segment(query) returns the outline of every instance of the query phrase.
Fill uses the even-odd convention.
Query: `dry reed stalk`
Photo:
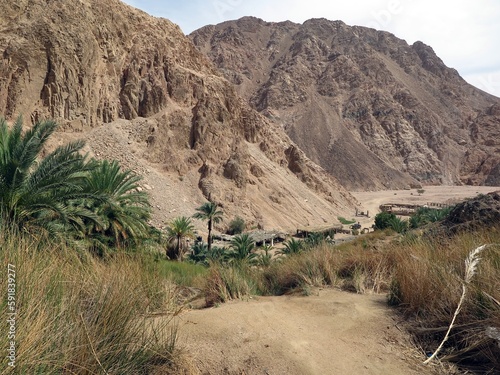
[[[482,245],[471,251],[465,261],[465,274],[464,281],[462,284],[462,294],[457,307],[454,314],[445,336],[439,346],[436,350],[423,364],[427,364],[434,359],[441,350],[443,346],[448,339],[450,332],[454,325],[456,319],[459,313],[466,296],[467,289],[467,285],[471,282],[474,275],[476,274],[478,265],[480,260],[479,256],[480,252],[484,250],[487,245]]]

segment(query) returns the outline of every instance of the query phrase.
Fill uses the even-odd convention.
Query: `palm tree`
[[[271,253],[273,247],[269,245],[265,245],[262,249],[264,252],[259,254],[257,257],[257,264],[262,267],[268,267],[272,264],[273,257]]]
[[[284,247],[284,248],[276,252],[276,254],[281,255],[288,255],[297,254],[303,251],[304,245],[303,241],[299,241],[294,239],[295,238],[290,238],[289,240],[285,242]]]
[[[253,252],[254,248],[254,240],[250,235],[246,234],[236,235],[232,240],[230,246],[232,250],[228,254],[229,259],[240,262],[243,261],[248,261],[253,262],[257,255]]]
[[[207,237],[208,250],[209,254],[211,251],[212,239],[212,235],[211,235],[213,224],[221,221],[222,219],[223,212],[218,209],[218,204],[211,202],[206,202],[195,210],[199,211],[193,215],[194,218],[202,220],[208,220],[208,239]]]
[[[4,119],[0,119],[0,202],[1,218],[3,226],[20,230],[44,229],[50,234],[61,234],[70,229],[82,232],[85,227],[84,222],[92,221],[99,222],[98,216],[83,207],[71,205],[71,201],[90,198],[89,194],[82,188],[82,183],[90,167],[83,156],[78,153],[85,144],[81,141],[73,142],[59,147],[42,159],[37,160],[45,144],[56,128],[56,123],[52,121],[39,122],[23,134],[22,118],[18,118],[10,130]]]
[[[202,242],[195,242],[195,244],[191,247],[191,251],[189,255],[188,254],[188,259],[194,263],[200,263],[198,264],[208,265],[207,260],[207,244],[206,244]]]
[[[191,219],[183,216],[175,219],[172,221],[167,229],[167,235],[169,241],[176,241],[176,245],[175,249],[178,260],[182,261],[184,253],[184,249],[183,240],[186,238],[195,238],[194,227],[191,222]],[[168,255],[168,248],[167,250],[167,257]]]
[[[95,197],[89,208],[98,215],[104,225],[91,227],[91,232],[101,233],[111,240],[110,242],[118,246],[128,239],[134,240],[146,238],[149,232],[147,221],[150,216],[150,210],[147,194],[138,190],[141,178],[129,170],[122,171],[117,161],[110,162],[105,160],[100,162],[94,161],[94,165],[85,180],[86,190]]]

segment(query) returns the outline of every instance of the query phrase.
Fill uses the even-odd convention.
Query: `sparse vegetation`
[[[462,234],[447,238],[424,237],[409,232],[400,237],[391,237],[386,231],[377,231],[357,240],[338,246],[332,246],[324,243],[306,252],[285,250],[281,252],[290,255],[264,268],[254,267],[218,267],[211,275],[207,288],[211,291],[209,300],[219,302],[248,295],[249,293],[279,295],[292,290],[309,290],[311,286],[331,285],[359,293],[373,291],[377,293],[386,292],[391,305],[400,307],[402,313],[415,323],[410,329],[423,347],[430,351],[435,350],[443,336],[462,295],[461,281],[463,270],[463,262],[470,250],[482,243],[500,243],[500,234],[497,228],[490,231]],[[488,247],[483,254],[476,278],[469,283],[470,292],[464,298],[460,315],[456,319],[454,333],[447,343],[445,358],[457,361],[472,355],[485,366],[498,366],[498,346],[496,341],[484,333],[491,327],[498,327],[500,323],[500,280],[498,276],[500,269],[500,247]]]
[[[229,223],[229,227],[227,233],[231,235],[242,234],[245,229],[245,225],[246,227],[245,220],[238,216]]]
[[[378,231],[340,246],[331,246],[320,233],[312,233],[303,241],[289,239],[273,258],[270,247],[258,250],[249,234],[241,233],[234,237],[229,249],[212,247],[212,226],[223,219],[218,204],[207,202],[192,216],[208,222],[208,243],[195,242],[186,262],[169,262],[160,254],[161,232],[146,225],[150,213],[147,195],[138,190],[140,178],[130,171],[122,170],[117,162],[88,160],[79,154],[83,144],[78,142],[61,147],[40,159],[41,149],[55,129],[55,123],[43,121],[24,133],[19,119],[11,129],[0,120],[0,185],[1,209],[0,256],[5,264],[16,264],[18,276],[17,302],[22,307],[17,322],[18,341],[17,372],[22,373],[128,373],[147,374],[161,368],[162,373],[177,373],[176,331],[170,320],[180,311],[179,301],[187,299],[177,289],[203,289],[207,306],[256,294],[278,295],[294,290],[310,291],[311,287],[328,285],[359,293],[370,291],[388,293],[388,302],[399,309],[408,319],[412,333],[425,350],[444,353],[441,357],[467,365],[469,357],[487,370],[500,367],[497,330],[500,324],[500,245],[500,229],[496,226],[454,235],[439,230],[411,231],[444,218],[452,209],[420,209],[408,222],[386,212],[375,215],[375,226]],[[189,248],[186,239],[195,236],[190,217],[178,217],[169,224],[166,236],[170,258],[182,261]],[[228,225],[232,233],[242,232],[246,224],[238,216]],[[482,261],[467,254],[482,243],[493,244],[481,251]],[[7,315],[6,301],[0,305],[0,315]],[[465,279],[463,273],[463,259],[469,260]],[[151,317],[156,314],[162,314],[161,323]],[[7,371],[5,360],[0,366],[2,373]],[[352,223],[339,216],[344,225]],[[5,277],[0,283],[6,289]]]
[[[350,225],[355,223],[357,221],[353,219],[349,220],[343,217],[340,217],[339,215],[338,220],[339,220],[341,224],[346,225]]]

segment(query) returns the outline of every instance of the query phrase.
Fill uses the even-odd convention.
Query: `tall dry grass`
[[[500,326],[500,242],[500,232],[497,228],[471,233],[465,233],[449,238],[431,238],[415,242],[410,246],[394,250],[397,258],[389,300],[400,306],[405,315],[412,323],[410,328],[426,351],[433,352],[443,338],[462,298],[463,302],[448,341],[444,347],[442,358],[456,361],[465,365],[475,367],[500,368],[500,343],[486,333]],[[464,262],[468,257],[470,252],[482,244],[493,244],[481,252],[481,260],[472,279],[465,274]],[[471,280],[467,285],[468,293],[463,298],[463,285],[466,279]]]
[[[211,263],[209,271],[205,282],[204,289],[205,300],[208,307],[235,299],[239,299],[257,294],[262,294],[258,286],[260,277],[258,270],[254,269],[246,262],[240,262],[230,266],[217,263]]]
[[[336,247],[327,244],[323,244],[310,251],[288,257],[266,269],[262,271],[263,283],[262,294],[282,294],[294,289],[312,286],[333,286],[359,293],[372,292],[379,293],[389,290],[391,267],[394,261],[392,254],[378,249],[362,241],[356,241],[350,244]]]
[[[118,254],[105,262],[82,255],[62,245],[54,244],[43,246],[37,241],[16,236],[0,237],[1,274],[7,273],[7,264],[14,264],[16,272],[16,329],[15,333],[16,351],[16,366],[13,370],[5,359],[0,362],[0,373],[38,374],[148,374],[160,367],[167,373],[169,368],[176,374],[176,329],[171,320],[179,311],[175,303],[175,289],[156,273],[152,272],[136,255]],[[0,310],[2,321],[7,316],[8,308],[6,301],[7,281],[3,276],[0,280],[0,289],[3,295]],[[8,348],[7,337],[3,329],[0,341],[2,348]],[[151,319],[152,314],[161,314],[162,319]]]

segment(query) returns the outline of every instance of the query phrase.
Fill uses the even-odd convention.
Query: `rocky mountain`
[[[500,100],[466,83],[454,69],[448,68],[430,47],[419,41],[411,45],[387,32],[357,26],[351,27],[340,21],[313,19],[300,24],[290,22],[270,23],[250,16],[240,19],[202,28],[189,35],[197,48],[208,56],[251,106],[267,117],[269,121],[283,128],[291,138],[306,154],[350,189],[396,188],[414,184],[500,184]]]
[[[87,150],[92,157],[117,159],[145,177],[143,188],[151,194],[155,212],[154,223],[160,225],[172,217],[192,214],[195,208],[208,199],[221,202],[227,222],[238,215],[246,219],[250,226],[269,228],[292,229],[299,225],[317,225],[337,221],[337,215],[346,212],[352,213],[355,201],[341,185],[321,168],[308,159],[277,124],[270,121],[249,106],[214,66],[173,23],[164,19],[155,18],[115,0],[22,0],[16,1],[0,0],[0,113],[10,120],[22,114],[26,122],[54,117],[61,125],[61,130],[52,142],[60,144],[76,138],[87,139]]]

